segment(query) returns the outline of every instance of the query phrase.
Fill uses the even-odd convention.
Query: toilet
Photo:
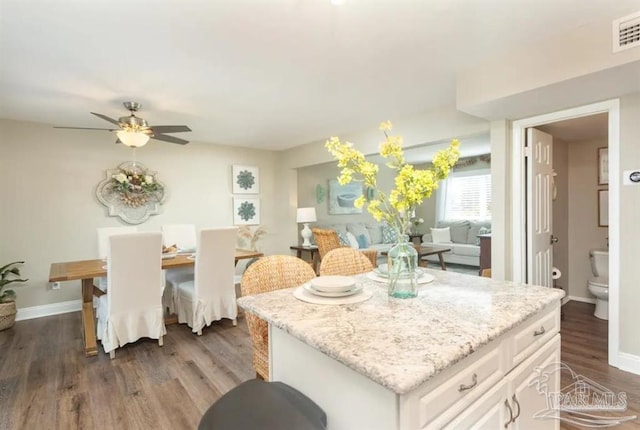
[[[594,315],[598,318],[605,320],[608,320],[608,274],[608,250],[594,249],[590,251],[590,260],[593,277],[589,279],[587,286],[590,293],[596,297],[596,303]]]

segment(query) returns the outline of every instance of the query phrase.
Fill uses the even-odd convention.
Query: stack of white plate
[[[324,297],[343,297],[355,294],[361,291],[362,287],[357,284],[354,278],[346,276],[336,276],[321,276],[314,278],[304,285],[305,290],[312,294]]]

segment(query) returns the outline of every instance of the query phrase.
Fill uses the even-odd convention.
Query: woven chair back
[[[345,246],[340,244],[338,235],[336,231],[332,229],[328,229],[312,228],[312,230],[316,243],[318,247],[318,251],[321,259],[330,251],[337,248],[343,247]]]
[[[316,276],[312,267],[306,262],[298,258],[287,255],[275,255],[262,258],[250,265],[243,274],[241,285],[242,296],[264,293],[281,289],[295,287],[305,283]],[[246,315],[248,327],[251,335],[254,351],[253,362],[257,375],[265,380],[269,380],[268,365],[268,326],[266,322],[248,311]]]
[[[351,276],[373,270],[373,266],[370,260],[363,253],[351,248],[338,248],[328,252],[322,260],[319,271],[320,275],[338,275]]]

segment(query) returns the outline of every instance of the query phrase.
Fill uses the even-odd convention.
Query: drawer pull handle
[[[544,327],[545,326],[541,326],[540,330],[534,331],[533,337],[534,335],[534,337],[538,336],[543,335],[546,331]]]
[[[506,398],[504,403],[507,408],[508,408],[509,414],[509,420],[504,424],[504,428],[508,428],[509,424],[513,421],[513,411],[507,399]]]
[[[466,385],[462,384],[459,386],[459,392],[461,392],[472,389],[473,388],[477,385],[477,374],[474,373],[472,378],[472,382],[470,385]]]
[[[514,421],[519,417],[521,410],[520,405],[517,399],[515,393],[512,398],[514,404],[517,408],[517,412],[515,416],[513,417],[513,421]]]

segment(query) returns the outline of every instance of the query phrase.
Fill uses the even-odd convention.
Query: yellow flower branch
[[[394,182],[395,187],[387,195],[378,188],[377,183],[378,166],[366,160],[364,154],[353,148],[353,144],[349,142],[342,143],[338,137],[331,137],[324,145],[337,161],[341,171],[337,181],[343,185],[355,181],[361,182],[366,186],[375,189],[377,196],[369,200],[362,196],[355,201],[355,207],[363,207],[366,203],[368,212],[378,221],[385,221],[403,235],[407,233],[411,223],[411,214],[425,199],[431,197],[433,191],[438,188],[439,181],[446,178],[459,157],[459,142],[454,139],[448,148],[440,151],[433,157],[433,169],[417,169],[412,165],[405,162],[402,146],[403,142],[402,136],[389,134],[393,126],[390,121],[384,121],[379,127],[385,136],[385,140],[380,145],[380,155],[389,161],[385,165],[397,172]]]

